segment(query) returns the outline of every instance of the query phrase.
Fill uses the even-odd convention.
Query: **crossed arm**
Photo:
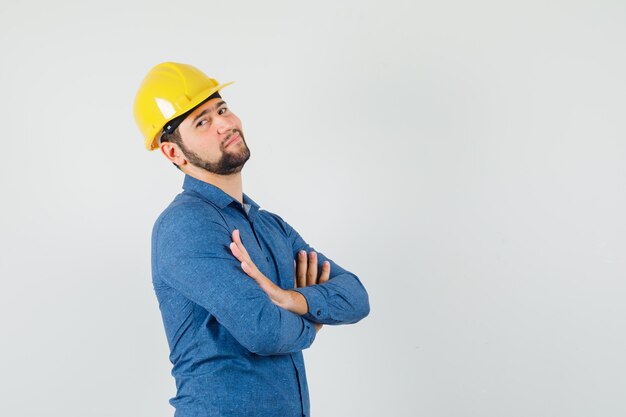
[[[230,247],[232,253],[241,264],[243,271],[254,280],[269,297],[273,303],[282,308],[296,314],[301,315],[308,313],[308,304],[306,299],[300,292],[289,290],[285,290],[276,285],[259,270],[252,260],[240,239],[239,232],[236,228],[232,234],[232,241]],[[329,280],[330,272],[330,262],[326,261],[322,264],[322,270],[318,279],[317,253],[313,251],[309,252],[308,257],[304,249],[298,252],[297,261],[293,260],[296,268],[295,285],[296,288],[302,288],[308,286],[325,283]],[[318,323],[314,323],[317,333],[321,328],[323,324]]]
[[[341,324],[354,323],[369,314],[368,295],[357,277],[326,258],[320,253],[315,253],[289,225],[282,221],[278,226],[282,228],[292,248],[292,263],[296,258],[297,275],[295,288],[285,290],[276,286],[259,272],[247,253],[238,236],[218,221],[212,220],[213,210],[201,204],[175,206],[156,223],[153,235],[153,268],[157,285],[164,284],[176,290],[187,299],[201,306],[214,316],[242,346],[254,353],[269,355],[300,351],[310,346],[322,324]],[[309,258],[301,254],[302,250],[309,254]],[[168,307],[178,311],[178,305]],[[228,248],[233,242],[237,248]],[[321,275],[317,277],[319,268]]]
[[[319,252],[315,252],[292,227],[277,215],[270,213],[276,220],[290,242],[292,249],[292,256],[298,259],[296,283],[296,287],[292,290],[283,290],[275,288],[271,282],[246,261],[244,254],[244,249],[238,236],[238,232],[231,233],[231,252],[239,250],[237,254],[240,266],[247,275],[253,278],[266,293],[272,297],[275,304],[280,303],[285,306],[287,311],[294,312],[303,318],[319,324],[348,324],[357,322],[369,314],[369,300],[367,292],[357,276],[344,269]],[[319,264],[322,271],[320,278],[315,282]],[[308,268],[306,262],[308,252]]]

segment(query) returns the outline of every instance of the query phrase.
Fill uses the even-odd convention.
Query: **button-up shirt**
[[[182,191],[161,214],[154,225],[152,239],[152,265],[153,285],[158,300],[170,350],[172,373],[176,381],[177,395],[169,401],[176,409],[176,417],[249,416],[288,417],[309,415],[309,398],[302,350],[311,346],[316,336],[314,323],[331,324],[355,323],[370,312],[367,292],[357,277],[317,251],[319,270],[326,259],[331,263],[330,279],[324,283],[295,289],[305,297],[308,304],[308,312],[301,316],[276,306],[254,280],[245,273],[229,248],[233,230],[238,228],[242,241],[255,265],[268,278],[283,289],[294,289],[294,261],[299,250],[314,251],[293,228],[277,215],[264,210],[244,193],[242,204],[219,188],[186,175]]]

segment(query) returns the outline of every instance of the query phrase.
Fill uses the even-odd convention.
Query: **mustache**
[[[244,137],[242,132],[238,129],[233,129],[224,140],[222,143],[222,147],[230,140],[235,133],[238,133],[240,137],[244,140]]]

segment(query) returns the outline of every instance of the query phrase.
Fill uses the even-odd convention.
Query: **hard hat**
[[[149,151],[159,148],[159,139],[162,130],[168,122],[192,110],[206,99],[232,82],[221,84],[216,80],[209,77],[195,67],[185,64],[170,62],[166,62],[157,65],[151,69],[143,80],[136,95],[134,103],[134,116],[137,124],[145,139],[145,146]]]

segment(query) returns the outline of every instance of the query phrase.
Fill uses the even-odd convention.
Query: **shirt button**
[[[318,315],[316,316],[320,316],[321,314],[321,310],[318,310],[316,314]]]

